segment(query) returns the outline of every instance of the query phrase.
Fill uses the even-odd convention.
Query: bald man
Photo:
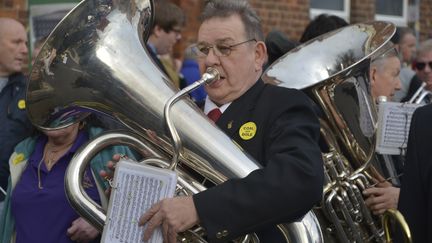
[[[28,58],[27,37],[25,27],[19,22],[10,18],[0,18],[0,122],[2,129],[0,129],[0,184],[1,188],[7,188],[9,173],[8,159],[12,153],[13,149],[18,142],[30,135],[32,127],[27,117],[25,109],[25,92],[26,78],[22,73],[22,68]],[[0,209],[4,199],[4,195],[0,191]]]

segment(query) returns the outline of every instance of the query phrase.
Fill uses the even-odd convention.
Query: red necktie
[[[214,108],[216,109],[211,110],[207,115],[210,119],[216,123],[219,118],[221,115],[222,114],[219,108]]]

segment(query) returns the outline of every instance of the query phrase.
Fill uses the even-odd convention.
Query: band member
[[[421,43],[420,44],[417,50],[417,54],[415,58],[414,66],[414,70],[416,74],[411,80],[407,96],[401,101],[410,101],[416,92],[421,87],[422,83],[426,84],[424,88],[427,91],[432,92],[432,38]],[[424,97],[425,98],[417,103],[423,104],[427,104],[431,102],[431,95],[429,94]]]
[[[391,101],[396,92],[401,89],[401,82],[399,76],[401,68],[401,62],[398,57],[398,53],[392,44],[388,43],[383,49],[385,51],[372,60],[370,69],[371,91],[373,97],[376,101],[381,96],[386,97],[388,101]],[[366,203],[375,215],[381,214],[386,210],[391,208],[395,209],[397,206],[399,195],[399,188],[386,181],[385,181],[363,191],[363,193],[366,198]],[[393,162],[399,162],[399,159],[394,158]],[[401,165],[392,165],[397,168],[401,167]],[[385,159],[386,154],[381,158]],[[399,173],[395,171],[396,174]]]
[[[176,242],[177,233],[184,231],[199,223],[207,230],[209,242],[226,242],[247,233],[259,231],[263,237],[261,242],[280,242],[272,232],[276,224],[293,222],[300,219],[322,198],[323,178],[323,164],[318,144],[319,132],[319,123],[307,97],[300,91],[263,84],[260,78],[267,55],[259,18],[246,0],[214,0],[207,3],[201,17],[202,22],[198,34],[198,42],[195,48],[202,73],[208,67],[214,67],[220,72],[221,78],[205,88],[208,94],[204,109],[207,114],[216,107],[222,115],[215,123],[238,144],[264,166],[241,179],[232,179],[195,195],[165,199],[156,204],[141,217],[139,225],[147,224],[144,234],[144,240],[148,240],[156,227],[162,226],[165,242]],[[253,131],[245,135],[238,132],[246,127]]]
[[[5,190],[6,190],[8,185],[9,169],[8,159],[17,143],[31,134],[32,128],[31,124],[27,116],[25,102],[25,94],[26,78],[22,72],[22,68],[25,64],[28,54],[26,29],[21,23],[14,19],[8,18],[0,18],[0,123],[2,128],[0,132],[0,139],[1,143],[0,150],[0,189]],[[4,194],[0,191],[0,211],[1,211],[4,199]]]
[[[398,208],[405,218],[411,230],[413,242],[432,242],[432,233],[430,229],[432,225],[432,212],[431,208],[432,194],[432,155],[429,141],[432,136],[432,105],[428,105],[419,108],[415,111],[412,118],[408,142],[406,161],[402,178],[403,181],[400,192],[400,199]]]

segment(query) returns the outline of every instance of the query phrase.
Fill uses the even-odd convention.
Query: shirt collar
[[[232,102],[230,102],[219,107],[212,101],[210,100],[209,96],[207,96],[205,101],[204,108],[204,112],[206,115],[212,110],[218,107],[222,114],[228,108],[231,103]]]
[[[38,166],[38,164],[43,156],[43,151],[48,139],[46,135],[41,135],[37,140],[35,147],[35,149],[29,161],[35,166]],[[72,146],[68,151],[67,154],[74,154],[80,147],[82,145],[88,140],[88,136],[86,132],[80,130],[78,133],[76,138]]]

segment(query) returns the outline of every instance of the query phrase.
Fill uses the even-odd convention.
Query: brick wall
[[[265,34],[274,29],[279,30],[285,33],[289,38],[293,40],[298,41],[302,34],[306,26],[309,22],[309,0],[269,0],[265,1],[259,0],[250,0],[252,5],[256,10],[262,21],[263,30]]]
[[[309,21],[309,0],[259,0],[250,0],[250,2],[257,12],[262,21],[263,30],[265,34],[272,30],[276,29],[282,31],[290,38],[294,40],[298,40]],[[182,33],[183,39],[175,48],[176,55],[179,56],[187,45],[196,41],[196,36],[199,25],[199,17],[203,4],[203,0],[171,0],[180,6],[187,14],[187,24]]]
[[[424,40],[432,38],[432,0],[421,0],[420,7],[420,40]]]
[[[8,17],[13,18],[18,20],[24,24],[27,25],[28,21],[28,16],[27,1],[25,0],[0,0],[0,17]]]
[[[265,34],[274,29],[277,29],[287,34],[288,37],[294,40],[298,40],[307,24],[309,20],[309,0],[250,0],[251,4],[255,7],[262,20]],[[171,0],[187,12],[187,25],[183,32],[183,40],[176,48],[176,54],[181,53],[188,44],[195,42],[196,35],[199,24],[198,17],[202,9],[204,0]],[[27,0],[0,0],[0,17],[10,17],[15,18],[27,25],[28,21],[28,17]],[[350,6],[351,10],[350,23],[356,23],[374,20],[375,4],[375,0],[352,0]],[[432,0],[420,0],[420,39],[432,38]]]
[[[351,0],[350,11],[350,23],[353,23],[366,22],[374,20],[375,8],[375,0]]]

